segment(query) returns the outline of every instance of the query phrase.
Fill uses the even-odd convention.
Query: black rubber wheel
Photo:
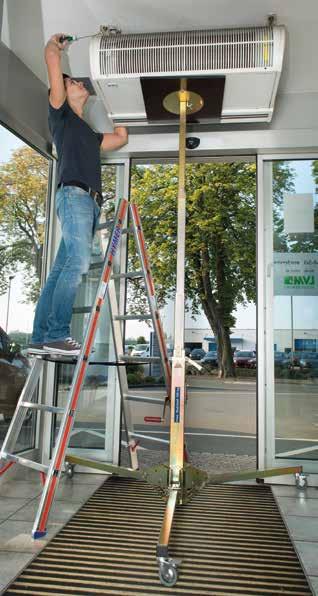
[[[175,585],[177,581],[178,577],[178,574],[177,569],[175,566],[167,564],[162,564],[159,568],[159,576],[161,584],[167,587],[171,587]]]

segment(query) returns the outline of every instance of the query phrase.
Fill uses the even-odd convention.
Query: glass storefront
[[[318,200],[317,190],[318,174],[318,160],[307,159],[297,160],[270,161],[266,166],[271,168],[272,188],[273,256],[273,340],[274,378],[275,454],[277,459],[306,460],[318,460],[318,420],[317,411],[318,389]]]
[[[192,463],[210,471],[256,468],[256,378],[257,370],[256,347],[256,168],[254,160],[233,159],[187,163],[186,292],[185,350],[202,368],[200,373],[193,367],[187,366],[188,398],[186,412],[186,439]],[[171,163],[147,163],[134,163],[131,180],[131,195],[139,207],[167,344],[170,356],[173,352],[176,254],[176,219],[178,176],[178,165]],[[169,442],[169,407],[162,423],[145,424],[144,416],[161,418],[163,411],[162,405],[131,402],[135,431],[141,436],[138,456],[141,466],[167,462]],[[160,386],[161,368],[150,375],[146,368],[140,365],[129,378],[131,392],[143,396],[164,397],[164,387]],[[145,338],[151,355],[151,330],[142,322],[135,322],[126,330],[134,352],[137,339]],[[134,285],[128,294],[128,307],[140,309],[146,302],[140,286]],[[123,448],[123,464],[128,461]],[[222,366],[218,366],[218,358],[222,358]],[[218,352],[217,345],[224,340]],[[222,334],[216,335],[221,326]],[[221,368],[223,377],[218,374]]]
[[[26,349],[32,328],[35,305],[39,294],[43,265],[44,244],[48,210],[47,201],[50,173],[50,161],[6,129],[0,126],[0,266],[0,445],[4,438],[33,360],[26,355]],[[36,416],[30,412],[25,421],[16,446],[16,452],[34,448],[35,444],[35,430]]]
[[[105,363],[114,361],[109,315],[107,299],[103,306],[98,327],[95,338],[94,348],[77,409],[76,418],[69,445],[70,449],[79,449],[87,451],[99,451],[104,459],[111,459],[111,440],[113,420],[113,403],[116,380],[116,368]],[[111,223],[118,201],[123,195],[124,171],[124,164],[117,165],[109,164],[102,167],[103,194],[105,199],[93,244],[91,263],[88,274],[84,276],[78,291],[73,311],[72,324],[72,334],[78,341],[82,341],[88,322],[92,306],[96,293],[102,269],[104,256],[111,228]],[[73,377],[75,364],[59,364],[57,368],[58,372],[55,402],[60,407],[64,406]],[[53,441],[56,437],[59,429],[61,416],[57,416],[54,424]],[[118,257],[114,267],[118,266]]]

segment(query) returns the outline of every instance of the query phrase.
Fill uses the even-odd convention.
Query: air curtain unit
[[[225,78],[224,93],[220,123],[271,122],[277,90],[282,68],[285,44],[285,29],[282,25],[233,29],[200,30],[196,31],[132,34],[102,34],[92,38],[90,46],[90,61],[92,78],[97,94],[103,101],[113,124],[139,125],[148,123],[143,92],[143,82],[149,79],[167,78],[221,77]],[[198,122],[202,121],[198,113]]]

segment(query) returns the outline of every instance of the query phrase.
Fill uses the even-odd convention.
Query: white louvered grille
[[[242,70],[264,69],[273,67],[273,30],[268,27],[232,29],[217,30],[120,35],[109,36],[105,35],[100,38],[99,58],[100,76],[107,77],[137,75],[141,76],[156,73],[186,73],[184,74],[228,71],[233,69]]]

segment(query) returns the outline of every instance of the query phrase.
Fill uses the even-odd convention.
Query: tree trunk
[[[218,374],[219,378],[236,377],[236,373],[233,361],[233,357],[230,336],[230,330],[224,326],[218,315],[218,304],[213,300],[210,299],[202,301],[203,310],[208,320],[217,342],[218,362],[219,370]]]
[[[208,250],[203,248],[201,255],[202,260],[200,274],[200,284],[201,290],[200,294],[205,298],[201,298],[203,309],[212,329],[217,342],[219,374],[219,378],[235,377],[236,373],[233,361],[233,357],[230,338],[230,329],[224,322],[224,314],[222,306],[217,301],[214,296],[211,284],[210,275],[210,263]],[[222,279],[224,276],[224,272],[222,272]]]

